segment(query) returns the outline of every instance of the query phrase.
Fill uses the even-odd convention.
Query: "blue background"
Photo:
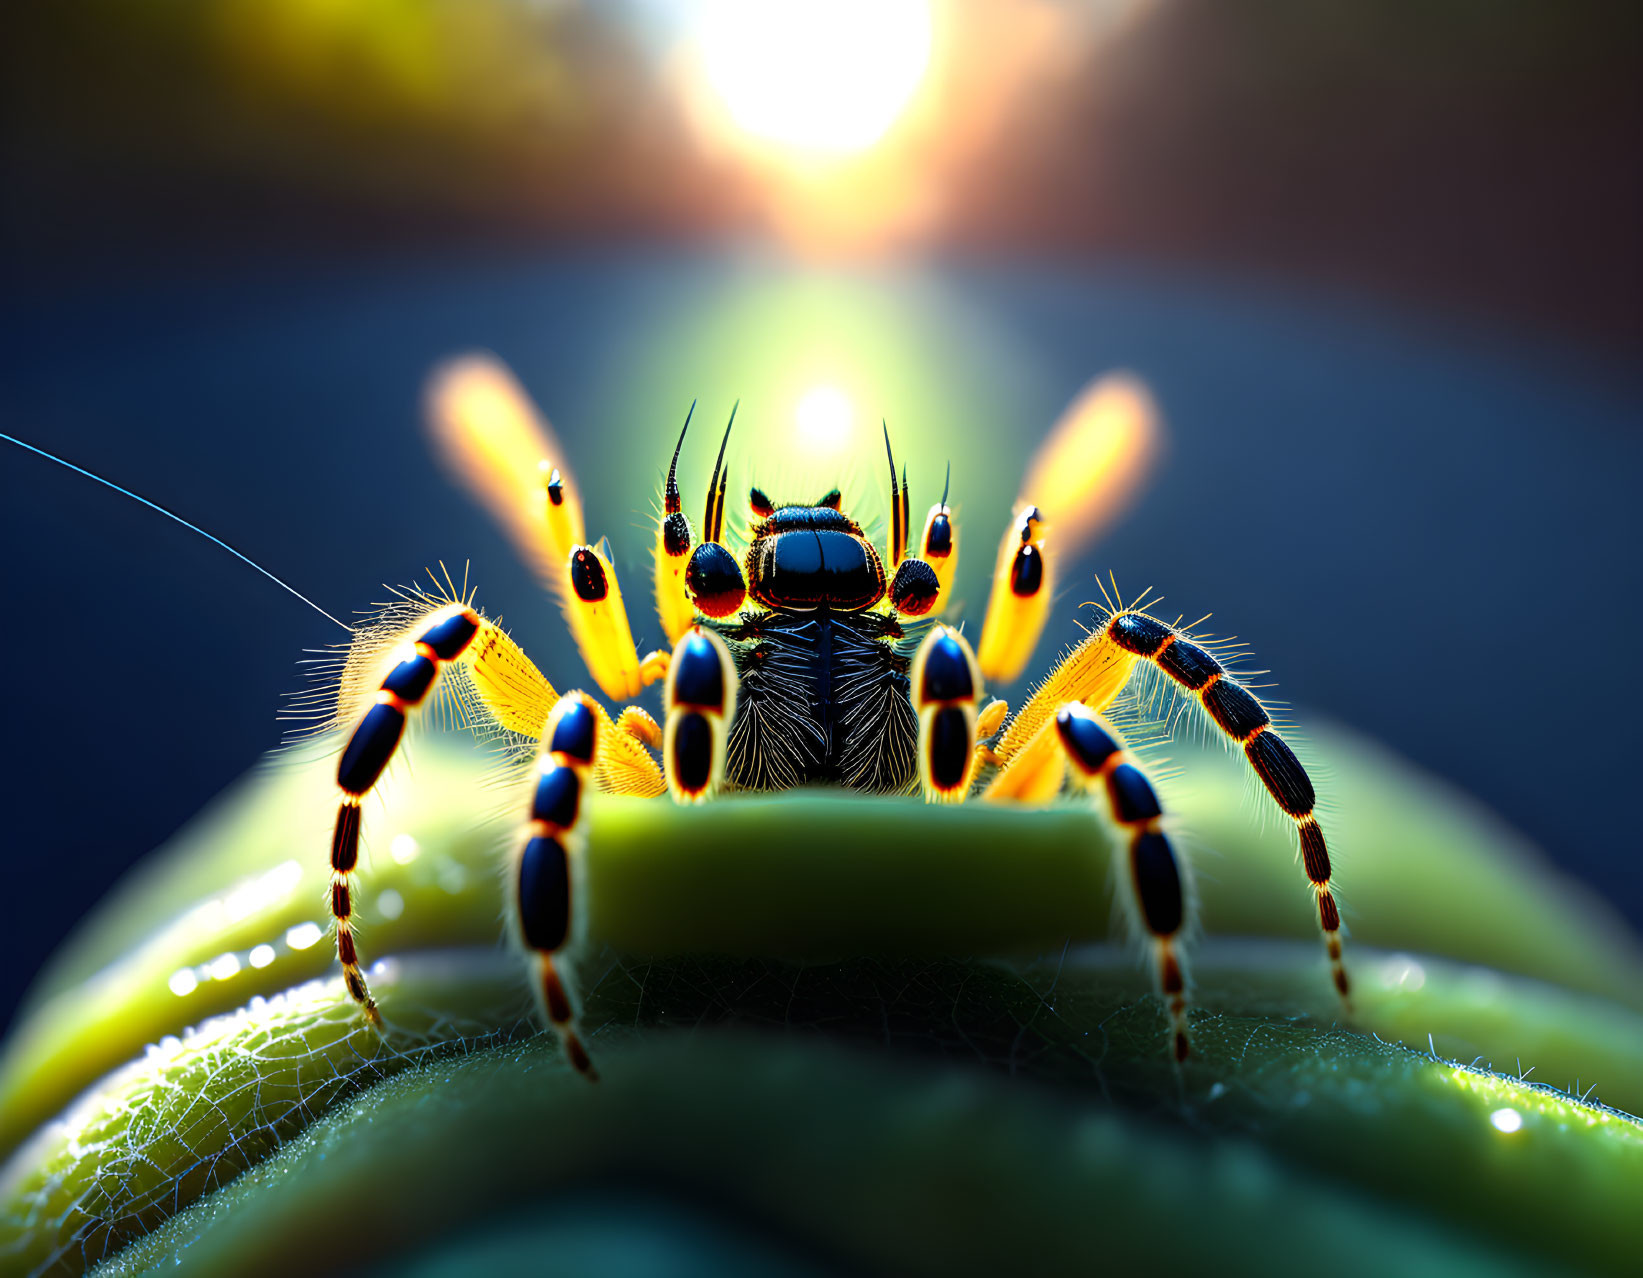
[[[830,273],[827,284],[868,313],[917,331],[918,350],[966,408],[960,441],[983,429],[989,442],[952,456],[973,600],[1021,467],[1058,412],[1091,374],[1126,366],[1149,381],[1169,426],[1169,453],[1139,508],[1065,579],[1050,640],[1065,640],[1089,575],[1112,567],[1127,590],[1153,584],[1176,610],[1246,639],[1301,715],[1329,715],[1369,733],[1485,800],[1638,924],[1643,922],[1643,869],[1630,801],[1639,756],[1631,685],[1640,616],[1638,479],[1643,473],[1643,383],[1620,363],[1316,293],[1277,293],[1233,276],[954,260]],[[614,540],[641,646],[657,637],[648,605],[646,516],[684,403],[735,374],[737,351],[695,376],[667,355],[701,314],[740,292],[786,287],[801,271],[769,255],[624,251],[620,254],[311,257],[192,277],[171,275],[13,292],[1,313],[0,426],[175,508],[345,617],[437,562],[471,561],[481,594],[561,688],[583,677],[554,608],[485,518],[444,481],[420,437],[419,388],[436,360],[480,346],[501,355],[556,422],[590,495],[590,525]],[[0,533],[8,553],[10,675],[0,768],[9,801],[5,891],[0,901],[0,1018],[73,923],[127,867],[280,739],[282,696],[303,686],[295,661],[341,632],[205,541],[84,480],[11,448],[0,453]],[[929,503],[943,457],[912,461],[916,510]],[[941,440],[942,422],[919,422],[913,438]],[[781,440],[753,437],[754,456],[779,452]],[[673,406],[635,421],[634,404]]]

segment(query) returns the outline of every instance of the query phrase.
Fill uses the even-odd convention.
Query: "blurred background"
[[[687,404],[717,422],[742,398],[731,488],[774,473],[816,475],[808,500],[842,477],[862,514],[880,517],[875,426],[887,416],[912,477],[915,518],[936,498],[947,462],[965,540],[959,591],[978,622],[994,545],[1033,447],[1090,376],[1122,367],[1146,383],[1167,422],[1167,448],[1135,509],[1065,576],[1039,670],[1103,571],[1250,641],[1300,715],[1348,722],[1481,798],[1640,927],[1643,852],[1630,804],[1640,752],[1623,673],[1643,621],[1636,491],[1643,474],[1643,11],[1632,4],[1519,0],[839,0],[782,4],[747,0],[87,0],[13,7],[4,20],[0,182],[0,426],[195,519],[343,617],[439,562],[461,568],[561,688],[584,679],[553,606],[489,523],[443,480],[420,435],[420,390],[438,359],[485,348],[511,365],[568,446],[595,531],[611,535],[642,648],[658,638],[647,604],[650,505]],[[303,686],[295,661],[342,633],[204,541],[83,480],[11,448],[0,454],[0,519],[14,619],[0,776],[9,811],[0,924],[0,1024],[43,959],[115,878],[280,740],[283,696]],[[708,427],[682,467],[694,510],[712,461]]]

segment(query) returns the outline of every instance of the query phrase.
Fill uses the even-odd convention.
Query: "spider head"
[[[756,487],[750,492],[750,506],[755,518],[746,563],[747,588],[754,599],[768,608],[800,611],[823,607],[836,611],[863,611],[884,597],[887,578],[879,554],[863,534],[860,524],[841,511],[841,495],[834,489],[814,505],[776,505]]]

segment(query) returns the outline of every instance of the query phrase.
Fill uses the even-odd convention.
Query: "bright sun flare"
[[[910,100],[930,60],[931,18],[929,0],[716,0],[705,13],[699,40],[707,79],[738,128],[758,139],[807,152],[839,155],[861,151],[879,140]]]
[[[854,407],[849,397],[836,386],[823,385],[810,388],[796,404],[795,421],[799,434],[812,451],[829,452],[839,451],[848,441],[853,429]]]

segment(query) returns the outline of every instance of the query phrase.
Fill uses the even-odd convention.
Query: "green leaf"
[[[688,814],[661,803],[606,802],[591,809],[584,1015],[604,1081],[592,1088],[563,1069],[553,1039],[532,1034],[522,965],[500,946],[508,804],[473,756],[430,738],[366,824],[374,854],[359,895],[389,1038],[365,1030],[334,979],[322,924],[329,768],[300,759],[261,774],[222,800],[91,917],[42,980],[0,1063],[0,1139],[15,1149],[0,1178],[0,1273],[138,1272],[158,1264],[201,1273],[326,1272],[381,1259],[389,1271],[466,1272],[464,1257],[573,1244],[585,1255],[637,1255],[555,1211],[562,1196],[592,1185],[589,1220],[651,1219],[635,1188],[695,1207],[657,1217],[662,1255],[698,1255],[705,1272],[813,1272],[815,1257],[892,1272],[1062,1271],[1106,1263],[1269,1272],[1327,1262],[1329,1272],[1618,1271],[1642,1247],[1643,1128],[1625,1114],[1544,1084],[1589,1087],[1624,1109],[1643,1109],[1643,1031],[1635,944],[1596,904],[1535,868],[1531,853],[1484,814],[1358,741],[1324,736],[1354,926],[1355,1017],[1340,1021],[1287,830],[1253,834],[1235,759],[1191,758],[1179,808],[1193,833],[1208,943],[1196,949],[1193,1057],[1179,1073],[1168,1062],[1162,1013],[1126,949],[1107,944],[1107,839],[1086,810],[944,809],[813,794],[726,802]]]

